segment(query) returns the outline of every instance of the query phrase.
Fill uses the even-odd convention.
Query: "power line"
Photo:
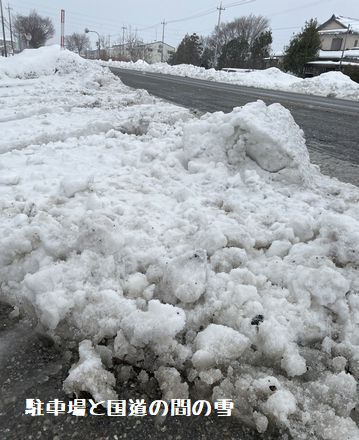
[[[325,2],[326,3],[334,0],[318,0],[316,1],[307,3],[301,6],[299,6],[281,11],[278,12],[273,14],[268,15],[268,17],[272,17],[285,14],[290,12],[294,12],[300,10],[305,9],[309,7],[317,5]]]
[[[194,19],[199,18],[212,14],[216,11],[216,8],[212,8],[212,9],[204,11],[205,12],[200,12],[196,14],[179,19],[176,19],[168,21],[168,23],[175,23],[187,21]]]
[[[288,27],[274,28],[270,29],[273,31],[288,30],[301,29],[301,27],[299,26],[295,26],[293,27]]]
[[[84,24],[88,24],[107,25],[113,28],[118,28],[119,26],[117,20],[106,17],[107,18],[100,19],[96,16],[87,14],[70,9],[66,8],[67,16],[67,22],[72,21],[75,23],[79,23],[83,26]],[[40,12],[53,15],[57,17],[58,13],[58,8],[49,6],[48,5],[44,6],[21,0],[16,0],[16,1],[29,6],[20,6],[16,8],[26,10],[29,8],[34,8]],[[128,25],[132,25],[141,27],[145,27],[147,25],[137,23],[123,22]]]

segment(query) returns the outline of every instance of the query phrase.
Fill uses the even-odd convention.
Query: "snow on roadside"
[[[313,78],[301,79],[290,74],[285,73],[277,68],[270,68],[263,70],[239,70],[234,72],[220,71],[185,64],[172,66],[164,63],[149,64],[142,60],[135,62],[121,62],[117,61],[101,62],[101,64],[116,67],[151,72],[167,74],[206,80],[234,84],[244,86],[276,90],[331,97],[359,101],[359,84],[353,81],[346,75],[340,72],[328,72]]]
[[[7,87],[0,87],[0,117],[2,130],[0,165],[0,296],[36,320],[43,329],[61,343],[78,342],[80,358],[69,373],[64,385],[66,393],[87,391],[97,399],[110,398],[121,390],[122,366],[135,365],[143,383],[156,381],[164,398],[185,398],[194,394],[207,398],[231,398],[237,402],[238,417],[261,432],[274,425],[288,430],[295,439],[340,439],[359,439],[359,430],[352,418],[358,401],[356,382],[359,376],[359,251],[359,189],[324,177],[310,163],[303,135],[288,111],[278,104],[251,103],[228,114],[220,112],[197,118],[184,109],[159,101],[143,91],[132,91],[99,65],[84,61],[66,51],[51,48],[16,56],[19,68],[11,80],[10,67],[3,61],[0,70]]]

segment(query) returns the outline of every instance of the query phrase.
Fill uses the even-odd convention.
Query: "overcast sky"
[[[52,42],[60,42],[60,8],[66,9],[65,35],[74,32],[82,32],[86,26],[104,35],[111,35],[112,42],[121,42],[122,25],[133,31],[137,30],[138,36],[146,42],[162,39],[162,27],[160,23],[164,19],[168,22],[188,17],[208,11],[215,10],[205,16],[189,20],[166,24],[165,41],[173,46],[177,46],[185,34],[195,32],[202,35],[208,35],[213,29],[217,23],[218,15],[216,8],[220,4],[220,0],[185,0],[175,1],[153,0],[129,0],[125,1],[117,0],[39,0],[9,0],[13,13],[27,14],[31,9],[35,9],[41,14],[52,18],[56,27],[56,36]],[[263,15],[269,19],[273,32],[273,51],[280,51],[289,41],[292,34],[298,32],[308,18],[317,18],[319,22],[325,22],[333,13],[359,19],[359,0],[297,0],[293,1],[283,0],[256,0],[250,3],[227,8],[222,13],[222,21],[229,21],[242,15],[247,15],[251,13]],[[223,0],[223,6],[239,2],[241,0]],[[7,0],[2,2],[7,6]]]

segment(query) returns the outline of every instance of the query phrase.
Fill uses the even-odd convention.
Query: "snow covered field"
[[[230,398],[236,401],[237,417],[262,433],[274,426],[287,429],[294,439],[359,440],[357,383],[359,375],[359,189],[324,176],[310,162],[302,132],[286,109],[278,104],[251,103],[228,114],[206,114],[199,119],[186,110],[151,97],[147,92],[130,90],[106,69],[55,47],[27,51],[10,59],[0,59],[0,296],[30,317],[62,346],[75,342],[81,356],[63,385],[68,393],[86,390],[97,400],[114,398],[121,389],[121,369],[131,365],[141,369],[138,379],[142,384],[157,382],[164,398]]]
[[[292,75],[283,72],[276,68],[271,68],[264,70],[258,70],[248,71],[239,69],[235,72],[217,71],[214,69],[207,69],[190,65],[179,65],[171,66],[165,63],[149,64],[141,60],[134,62],[120,62],[116,61],[102,62],[100,64],[116,67],[144,71],[174,75],[233,84],[244,86],[314,95],[333,97],[357,101],[359,101],[359,84],[353,81],[346,75],[340,72],[329,72],[313,78],[301,79]]]

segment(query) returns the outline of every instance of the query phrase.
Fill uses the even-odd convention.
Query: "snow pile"
[[[229,114],[218,113],[205,115],[201,120],[190,123],[184,129],[184,149],[187,161],[203,158],[205,163],[209,161],[216,163],[226,163],[237,166],[249,159],[253,161],[262,169],[267,171],[286,174],[291,179],[298,177],[305,181],[309,180],[311,172],[308,154],[302,132],[293,119],[289,111],[284,108],[279,104],[275,104],[268,107],[262,102],[255,102],[241,108],[236,108]],[[191,162],[188,166],[192,166]]]
[[[243,86],[277,90],[307,94],[339,98],[353,100],[359,100],[359,84],[353,81],[346,75],[340,72],[329,72],[313,78],[301,79],[289,74],[283,72],[277,68],[271,68],[263,70],[238,70],[231,72],[203,68],[185,64],[172,66],[164,63],[149,64],[141,60],[136,62],[126,62],[110,61],[102,64],[114,67],[159,73],[168,74],[219,82],[234,84]]]
[[[321,95],[338,98],[342,98],[354,100],[359,100],[359,84],[350,79],[349,77],[341,72],[332,72],[324,73],[316,77],[305,79],[300,82],[295,83],[292,87],[292,91],[309,94],[317,94],[318,89]]]
[[[38,49],[27,49],[14,57],[4,58],[0,58],[0,79],[13,78],[26,79],[37,78],[41,76],[55,74],[80,73],[89,68],[88,62],[87,62],[72,52],[65,50],[60,50],[60,46],[55,45],[43,47]],[[97,69],[91,68],[93,71]]]
[[[277,104],[251,103],[228,114],[214,113],[197,118],[184,109],[152,99],[147,93],[130,91],[115,77],[89,62],[82,73],[44,75],[36,79],[22,80],[20,96],[16,84],[0,90],[2,130],[0,165],[0,286],[2,298],[21,309],[59,343],[79,343],[79,358],[63,385],[69,394],[87,391],[97,400],[121,395],[121,384],[133,376],[145,389],[155,383],[163,398],[232,398],[236,403],[237,417],[260,432],[278,428],[288,431],[294,439],[359,439],[359,430],[354,421],[358,399],[356,384],[359,374],[359,227],[359,189],[322,176],[310,165],[302,131],[296,126],[289,112]]]

